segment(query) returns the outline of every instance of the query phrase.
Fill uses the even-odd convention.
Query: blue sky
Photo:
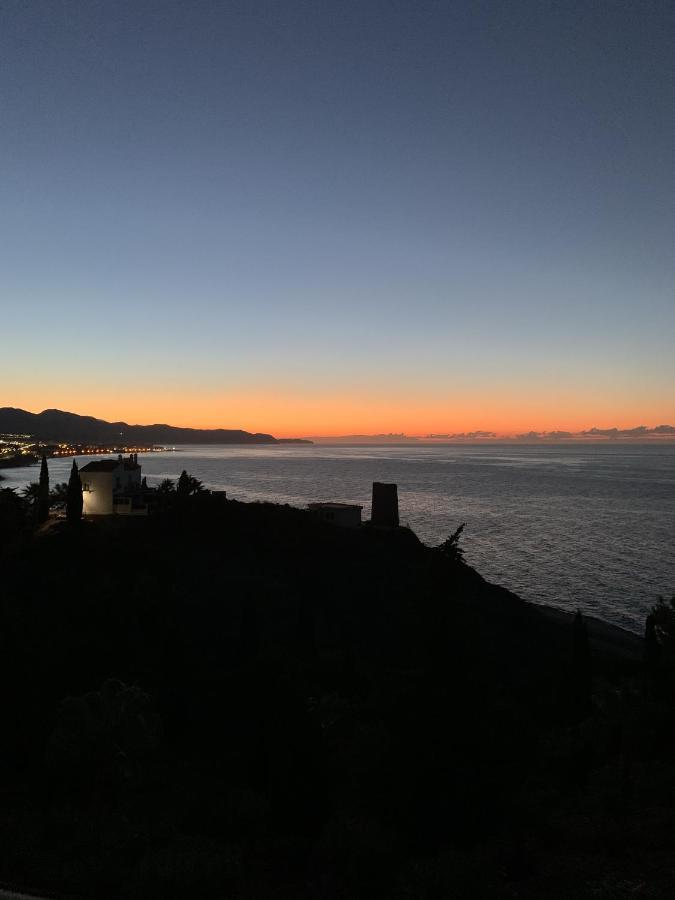
[[[675,419],[675,254],[675,7],[665,2],[245,2],[4,2],[0,11],[0,168],[1,314],[0,403],[35,409],[54,405],[109,417],[171,420],[179,424],[332,431],[331,408],[337,430],[465,430],[470,427],[525,427],[657,424]],[[240,421],[252,396],[259,421]]]

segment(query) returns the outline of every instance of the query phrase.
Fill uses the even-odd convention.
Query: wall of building
[[[148,512],[147,506],[134,506],[132,503],[130,498],[122,498],[113,500],[113,507],[115,515],[132,516],[147,516]]]
[[[122,460],[119,466],[113,473],[113,490],[117,492],[130,492],[141,487],[141,472],[140,468],[129,470],[124,470],[124,462],[129,462],[128,457]]]
[[[141,471],[139,467],[133,470],[124,472],[124,480],[123,482],[125,491],[132,491],[140,488],[141,482]]]
[[[342,505],[344,506],[316,503],[318,504],[308,504],[308,507],[314,516],[320,520],[344,527],[358,527],[361,523],[361,507],[356,505]]]
[[[113,472],[82,472],[81,477],[83,488],[83,515],[109,515],[113,513]]]
[[[358,527],[361,523],[361,509],[357,507],[346,507],[336,510],[335,509],[334,520],[335,524],[345,527]]]

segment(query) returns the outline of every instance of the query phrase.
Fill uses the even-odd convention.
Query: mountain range
[[[238,429],[199,429],[176,427],[164,424],[140,425],[130,425],[125,422],[109,422],[89,416],[84,416],[56,409],[48,409],[38,413],[10,407],[1,407],[0,412],[0,434],[27,434],[41,440],[78,443],[127,445],[173,444],[272,444],[289,442],[264,433],[252,433]],[[296,441],[300,443],[312,443],[309,441]]]

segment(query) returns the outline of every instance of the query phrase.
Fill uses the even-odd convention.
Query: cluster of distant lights
[[[33,455],[37,453],[48,451],[51,457],[82,455],[102,455],[120,453],[147,453],[158,452],[164,448],[152,446],[128,447],[130,446],[116,447],[93,445],[83,445],[64,443],[51,443],[33,440],[30,435],[18,434],[2,434],[0,438],[0,456]]]
[[[8,433],[0,435],[0,456],[30,455],[33,451],[34,443],[31,439],[30,435]]]
[[[159,448],[151,447],[121,447],[79,446],[59,445],[59,449],[53,451],[53,456],[68,455],[95,455],[121,453],[146,453],[157,452]]]

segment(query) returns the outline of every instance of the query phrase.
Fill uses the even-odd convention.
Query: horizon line
[[[523,431],[512,430],[474,429],[463,431],[436,432],[431,431],[412,433],[401,431],[381,431],[370,433],[364,431],[315,434],[299,429],[292,434],[292,438],[317,441],[411,443],[487,443],[499,441],[545,443],[572,441],[631,440],[635,441],[662,442],[675,439],[675,425],[661,424],[650,426],[643,424],[626,428],[614,426],[602,428],[594,426],[577,430],[559,429],[547,429]],[[263,430],[252,430],[229,426],[170,425],[166,422],[136,423],[132,424],[121,419],[108,420],[88,414],[76,413],[54,407],[47,407],[35,413],[20,407],[8,406],[2,408],[37,415],[53,412],[93,419],[110,424],[122,423],[130,427],[164,427],[202,431],[244,431],[250,434],[266,434],[278,440],[290,439],[291,433],[282,428],[283,436],[278,438],[272,432]]]

